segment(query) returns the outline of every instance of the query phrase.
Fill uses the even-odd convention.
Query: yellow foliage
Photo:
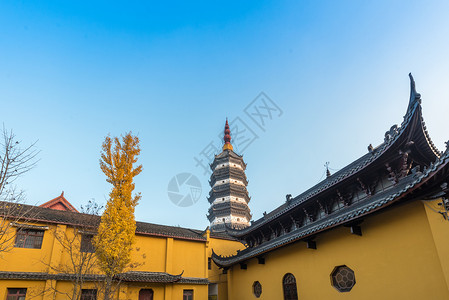
[[[138,137],[134,136],[130,132],[121,138],[123,139],[106,137],[102,147],[102,152],[100,162],[101,169],[107,177],[106,181],[112,184],[112,189],[109,195],[109,199],[102,217],[98,230],[98,234],[93,241],[96,248],[96,254],[101,268],[107,275],[111,277],[121,272],[130,262],[130,253],[135,237],[136,224],[134,216],[135,207],[141,197],[139,193],[133,196],[132,193],[135,187],[132,179],[142,171],[142,165],[135,167],[134,166],[140,153],[139,141]]]

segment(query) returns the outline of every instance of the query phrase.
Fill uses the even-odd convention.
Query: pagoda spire
[[[227,118],[226,117],[226,121],[224,133],[224,142],[225,142],[222,149],[225,150],[233,150],[233,147],[230,142],[231,141],[230,130],[230,129]]]

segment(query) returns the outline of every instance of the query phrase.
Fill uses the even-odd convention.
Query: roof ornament
[[[369,153],[372,153],[373,155],[374,149],[372,145],[372,144],[369,144],[368,148],[367,146]]]
[[[230,130],[230,129],[227,118],[226,117],[226,121],[224,133],[224,140],[225,144],[223,146],[223,150],[233,150],[233,147],[230,142],[231,141]]]
[[[409,73],[410,83],[410,98],[409,105],[407,111],[408,112],[411,110],[415,103],[416,102],[421,103],[421,96],[420,94],[416,92],[415,82],[413,77],[411,73]]]
[[[326,162],[325,164],[326,172],[326,178],[328,178],[332,175],[331,174],[329,170],[329,166],[330,162]]]

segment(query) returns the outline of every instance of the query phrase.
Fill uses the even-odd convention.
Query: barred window
[[[193,300],[193,290],[183,290],[183,300]]]
[[[284,300],[298,300],[296,280],[293,274],[289,273],[288,273],[284,276],[283,281]]]
[[[27,288],[8,288],[7,291],[7,296],[6,300],[25,300]]]
[[[95,249],[92,242],[93,236],[94,235],[83,234],[81,237],[81,243],[80,248],[81,252],[94,253],[95,251]]]
[[[44,234],[44,230],[27,229],[23,228],[18,228],[17,230],[15,243],[15,247],[24,248],[30,248],[39,249],[41,248]]]
[[[97,289],[82,289],[81,291],[81,295],[80,300],[96,300],[97,298]]]

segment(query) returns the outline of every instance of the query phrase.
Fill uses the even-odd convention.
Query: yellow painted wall
[[[439,212],[446,213],[444,209],[443,203],[443,199],[438,199],[431,201],[423,201],[435,245],[439,259],[445,279],[447,288],[449,289],[449,237],[448,233],[449,229],[449,224],[448,215],[445,219]]]
[[[11,247],[9,251],[1,253],[0,264],[0,271],[22,271],[25,269],[30,272],[42,272],[43,266],[50,263],[51,256],[52,250],[53,252],[54,237],[47,232],[56,229],[56,226],[49,226],[49,230],[45,231],[41,249],[37,249],[19,248]],[[12,226],[9,232],[15,235],[17,228]],[[44,226],[47,224],[39,223],[28,223],[27,224],[40,226]],[[8,242],[14,245],[15,239],[13,238]]]
[[[207,278],[206,268],[205,247],[205,242],[199,242],[175,239],[173,242],[172,265],[172,274],[179,274],[184,271],[183,276],[188,277],[194,277]]]
[[[184,271],[183,277],[208,278],[206,251],[206,241],[196,241],[137,234],[136,243],[131,255],[132,261],[138,264],[137,268],[125,270],[155,272],[166,272],[172,274],[179,274]],[[45,231],[41,249],[17,248],[12,247],[11,251],[2,253],[0,264],[0,271],[27,272],[45,272],[56,273],[49,266],[55,267],[69,263],[70,256],[55,238],[55,233],[66,234],[70,238],[74,236],[76,229],[62,225],[48,225],[44,223],[26,223],[34,225],[50,227]],[[194,300],[207,300],[208,286],[203,284],[166,284],[123,283],[118,294],[121,299],[138,299],[140,288],[153,288],[155,299],[182,299],[184,289],[194,290]],[[0,280],[0,300],[6,299],[7,288],[27,288],[27,298],[51,300],[67,299],[66,293],[71,294],[72,284],[67,281],[60,281]],[[42,292],[51,286],[55,287],[60,293]],[[95,288],[95,283],[87,283],[83,288]],[[12,234],[16,233],[14,228]],[[77,244],[76,249],[81,245]]]
[[[166,254],[166,238],[160,237],[149,236],[141,235],[136,235],[136,242],[133,250],[131,254],[131,261],[136,262],[140,264],[135,270],[139,271],[150,270],[157,272],[166,272],[165,266]]]
[[[217,253],[223,255],[233,255],[237,253],[237,250],[241,250],[245,248],[243,244],[237,241],[222,239],[214,238],[210,238],[210,234],[211,233],[207,232],[208,240],[206,252],[207,259],[212,256],[212,248]],[[211,283],[218,284],[218,300],[228,300],[228,293],[227,274],[223,274],[223,270],[218,268],[212,260],[211,264],[211,268],[208,272],[208,278]]]
[[[242,271],[238,264],[230,270],[229,283],[230,300],[256,299],[252,292],[253,281],[259,281],[262,285],[262,294],[260,299],[283,299],[282,278],[287,273],[291,273],[296,277],[299,299],[449,299],[449,295],[444,274],[426,211],[422,202],[415,202],[397,206],[386,211],[366,218],[362,224],[363,236],[352,235],[345,226],[317,235],[317,250],[307,249],[305,242],[297,242],[265,255],[265,265],[259,265],[256,258],[247,263],[248,269]],[[330,274],[335,266],[346,265],[355,271],[356,283],[350,292],[340,293],[330,285]],[[433,226],[440,232],[434,235],[442,239],[440,249],[447,254],[449,229],[437,220]],[[447,265],[443,268],[447,271]]]
[[[2,300],[6,299],[7,292],[7,288],[27,288],[27,294],[36,293],[42,291],[44,286],[45,286],[45,282],[43,281],[34,281],[28,282],[30,281],[14,280],[0,280],[0,299]],[[39,297],[35,299],[42,299],[42,297]]]

